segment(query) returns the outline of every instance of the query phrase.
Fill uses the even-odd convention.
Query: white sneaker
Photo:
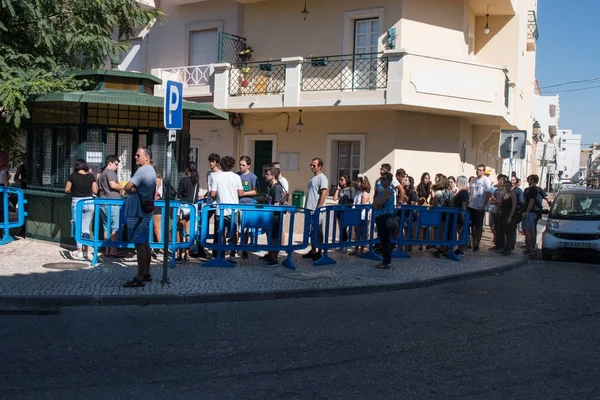
[[[83,259],[84,257],[83,252],[80,252],[76,250],[70,252],[71,257],[76,258]]]

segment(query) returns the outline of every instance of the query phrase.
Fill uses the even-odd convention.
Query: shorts
[[[224,219],[223,226],[223,231],[226,235],[230,237],[238,230],[239,216],[238,212],[233,212],[234,219],[232,228],[232,215],[224,215],[223,218]],[[215,215],[215,231],[218,231],[220,228],[220,221],[221,215]]]
[[[469,211],[471,219],[471,226],[475,228],[483,228],[483,225],[486,211],[484,209],[480,210],[478,209],[468,208]]]
[[[149,228],[151,215],[143,217],[127,217],[127,226],[128,242],[136,244],[145,244],[149,243],[150,239],[149,234]]]
[[[534,230],[536,228],[537,220],[536,213],[534,212],[530,212],[523,218],[522,223],[522,227],[524,231]]]
[[[107,225],[108,211],[108,207],[111,207],[110,234],[115,233],[119,231],[120,207],[118,206],[101,206],[100,211],[102,224],[106,226]]]

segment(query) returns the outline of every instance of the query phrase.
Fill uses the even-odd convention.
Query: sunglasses
[[[312,168],[314,167],[315,168],[319,166],[315,164],[311,164],[311,165],[308,166]]]

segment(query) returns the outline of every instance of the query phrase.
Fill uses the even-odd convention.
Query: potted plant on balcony
[[[253,51],[253,48],[249,46],[245,46],[245,48],[238,53],[238,56],[241,62],[247,62],[251,59]]]
[[[263,71],[270,72],[273,70],[274,66],[271,62],[271,60],[269,60],[269,62],[264,63],[260,63],[259,66],[260,71]]]
[[[311,54],[311,65],[314,67],[323,67],[327,65],[328,63],[328,58],[326,57],[322,57],[315,54]]]

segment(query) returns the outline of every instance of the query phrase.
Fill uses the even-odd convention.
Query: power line
[[[563,93],[581,91],[593,89],[600,88],[600,85],[595,85],[597,86],[591,86],[582,88],[568,89],[553,91],[548,91],[551,93]]]
[[[582,80],[566,82],[552,85],[549,85],[541,87],[539,88],[541,89],[545,89],[573,84],[591,82],[595,82],[600,81],[600,77],[595,77],[597,78],[593,78]]]

